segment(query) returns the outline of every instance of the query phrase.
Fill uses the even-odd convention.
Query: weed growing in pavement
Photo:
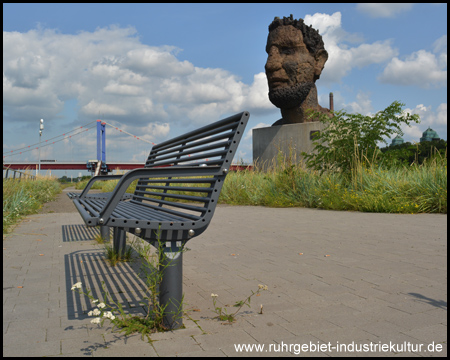
[[[159,288],[162,281],[162,275],[166,267],[171,265],[170,261],[167,262],[166,256],[163,250],[164,243],[158,240],[158,246],[156,254],[151,250],[151,245],[137,244],[133,242],[134,247],[128,247],[129,255],[131,259],[132,248],[138,252],[141,263],[140,269],[146,285],[145,294],[140,304],[147,308],[147,313],[145,316],[126,313],[126,308],[119,302],[115,301],[106,289],[104,280],[102,281],[103,301],[95,298],[88,287],[84,292],[82,283],[78,282],[72,286],[71,290],[88,297],[96,308],[88,312],[88,316],[93,316],[91,323],[103,326],[105,320],[109,320],[113,327],[126,335],[137,332],[141,334],[143,338],[151,333],[169,330],[164,323],[165,311],[166,305],[159,304]],[[179,307],[180,313],[175,315],[175,319],[179,319],[182,315],[181,311],[183,303],[183,298]],[[111,250],[111,257],[116,258],[117,256],[113,250]]]
[[[230,323],[234,322],[236,315],[244,305],[250,306],[251,298],[255,295],[259,294],[261,291],[268,290],[267,285],[263,285],[259,284],[256,292],[250,291],[253,293],[242,301],[237,301],[233,306],[239,308],[234,312],[229,314],[226,307],[217,306],[217,299],[218,295],[213,293],[211,295],[214,307],[214,312],[218,314],[217,318],[222,321],[227,321]]]

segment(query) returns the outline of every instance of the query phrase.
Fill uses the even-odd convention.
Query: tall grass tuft
[[[306,169],[302,163],[295,164],[290,161],[278,161],[278,165],[264,171],[257,169],[250,171],[231,172],[226,178],[219,202],[237,205],[258,205],[274,207],[289,207],[296,206],[327,209],[372,212],[401,213],[447,213],[447,157],[436,156],[426,161],[422,165],[400,166],[388,169],[373,162],[362,155],[354,159],[350,176],[341,173],[337,171],[328,171],[321,174],[317,171]]]
[[[38,176],[36,180],[26,179],[28,180],[3,179],[3,234],[8,233],[9,228],[13,225],[23,216],[37,212],[42,206],[46,202],[53,200],[57,194],[61,192],[61,188],[60,184],[55,178]]]

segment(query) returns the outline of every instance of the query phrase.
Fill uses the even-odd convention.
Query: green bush
[[[375,163],[380,152],[377,145],[380,142],[386,143],[384,137],[390,137],[394,134],[398,134],[402,135],[401,126],[403,123],[408,125],[413,122],[419,123],[419,116],[415,114],[403,113],[401,108],[405,104],[395,101],[385,109],[376,113],[374,116],[366,116],[359,114],[350,114],[344,111],[333,112],[333,117],[316,112],[310,112],[309,116],[315,118],[319,118],[321,122],[325,124],[325,128],[316,136],[313,142],[315,146],[315,152],[311,154],[303,153],[309,168],[323,172],[326,171],[337,171],[349,175],[356,162],[366,162]]]
[[[429,142],[430,141],[412,144],[408,142],[398,145],[380,148],[381,154],[381,160],[385,166],[395,166],[399,164],[408,165],[415,163],[421,165],[425,160],[430,159],[436,156],[446,156],[447,150],[447,141],[441,139],[441,140]]]

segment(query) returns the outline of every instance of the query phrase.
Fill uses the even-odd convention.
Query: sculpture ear
[[[315,80],[319,79],[320,76],[326,62],[328,58],[328,54],[326,50],[322,49],[316,53],[315,57],[315,61],[314,74]]]

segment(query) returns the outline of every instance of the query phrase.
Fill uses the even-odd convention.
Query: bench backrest
[[[206,177],[202,176],[180,176],[175,178],[153,179],[139,179],[131,202],[138,202],[150,208],[165,212],[171,217],[175,216],[186,220],[196,221],[208,214],[212,217],[226,174],[229,169],[249,118],[249,112],[243,112],[156,145],[152,149],[147,159],[145,167],[176,167],[187,166],[220,168],[222,175]]]

